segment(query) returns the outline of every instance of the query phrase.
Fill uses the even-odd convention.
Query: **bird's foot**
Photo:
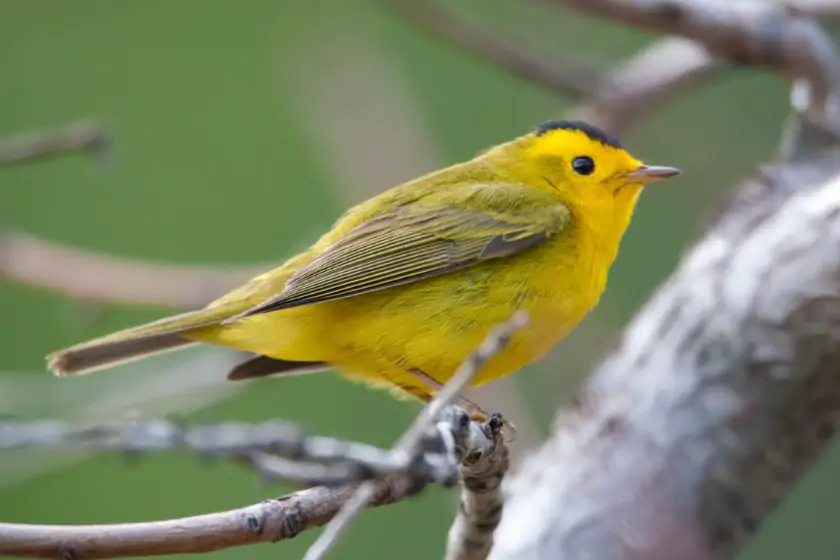
[[[483,427],[489,438],[495,438],[505,428],[509,433],[509,437],[504,439],[504,443],[509,443],[515,440],[516,434],[516,428],[514,424],[504,418],[502,414],[498,413],[488,413],[473,403],[474,408],[467,407],[467,410],[472,420],[483,423]]]

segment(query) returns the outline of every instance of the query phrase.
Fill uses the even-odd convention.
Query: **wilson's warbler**
[[[392,188],[350,209],[312,247],[200,309],[118,332],[49,355],[49,368],[58,375],[79,374],[200,342],[238,349],[258,355],[231,370],[229,379],[296,374],[336,367],[344,376],[428,401],[493,327],[521,308],[528,312],[529,322],[479,373],[472,383],[476,386],[508,374],[541,357],[572,330],[597,302],[644,184],[679,174],[677,168],[646,166],[623,149],[616,138],[589,124],[573,121],[552,121],[525,135],[490,149],[476,157]]]

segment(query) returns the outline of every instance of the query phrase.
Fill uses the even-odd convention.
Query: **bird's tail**
[[[69,376],[89,373],[156,354],[170,351],[198,343],[183,335],[189,331],[202,327],[219,323],[229,315],[229,311],[223,307],[216,308],[212,307],[168,317],[146,324],[126,329],[52,353],[47,358],[49,368],[56,376]]]

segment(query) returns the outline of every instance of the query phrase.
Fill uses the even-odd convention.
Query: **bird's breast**
[[[324,306],[325,315],[317,324],[319,331],[312,336],[319,346],[330,344],[336,355],[328,360],[357,370],[372,369],[363,365],[374,362],[406,365],[421,370],[443,383],[462,360],[479,345],[490,329],[509,318],[516,310],[523,309],[529,313],[529,324],[516,335],[508,346],[484,368],[476,382],[481,383],[512,372],[540,358],[573,330],[597,302],[606,282],[607,260],[577,235],[569,235],[513,257],[489,261],[452,273],[413,284],[331,303]]]

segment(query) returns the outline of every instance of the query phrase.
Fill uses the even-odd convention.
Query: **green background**
[[[0,169],[0,225],[64,244],[130,257],[196,264],[276,262],[312,240],[346,205],[417,174],[462,159],[564,113],[576,101],[528,84],[426,35],[374,2],[270,0],[90,1],[0,0],[0,135],[57,127],[88,117],[109,123],[117,143],[117,165],[105,171],[83,156],[74,156]],[[127,367],[124,372],[69,381],[54,379],[44,371],[42,355],[55,348],[162,314],[167,310],[97,307],[5,282],[0,287],[3,322],[0,352],[0,414],[95,419],[164,414],[197,420],[290,418],[313,431],[388,446],[418,409],[326,374],[233,388],[222,383],[225,357],[199,350]],[[492,403],[529,429],[531,443],[547,432],[554,410],[610,344],[618,330],[674,266],[682,250],[699,232],[726,190],[774,152],[787,103],[784,85],[767,73],[737,68],[646,118],[622,137],[634,154],[648,161],[682,167],[683,178],[645,193],[600,306],[572,337],[538,365],[499,386]],[[288,488],[259,485],[252,474],[224,462],[208,464],[188,454],[161,455],[130,463],[118,456],[80,458],[56,451],[0,457],[0,520],[39,523],[95,523],[152,520],[232,508],[284,493]],[[454,3],[467,16],[561,63],[566,56],[605,65],[650,42],[649,36],[563,12],[498,2]],[[836,453],[823,460],[766,526],[743,558],[838,558],[840,543],[832,515],[840,515],[837,468],[840,462]],[[412,501],[364,513],[343,541],[333,558],[440,558],[455,506],[453,493],[435,489]],[[318,533],[310,530],[291,542],[213,553],[215,558],[298,558]],[[204,356],[212,364],[198,372],[202,385],[176,397],[184,376],[169,369]]]

